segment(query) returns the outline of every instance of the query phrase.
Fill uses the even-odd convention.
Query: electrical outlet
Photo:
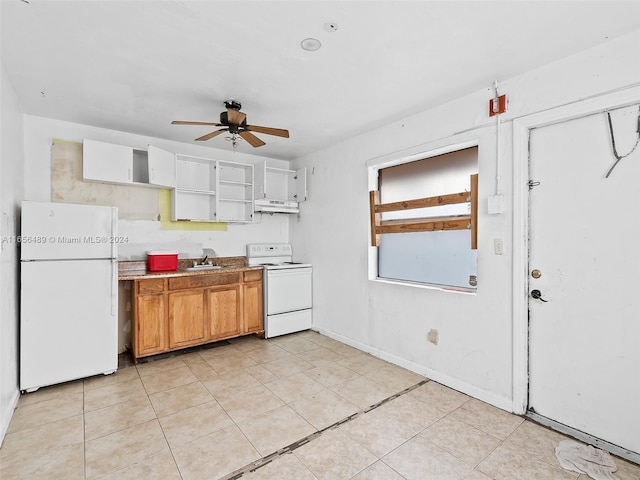
[[[503,255],[504,251],[503,239],[501,238],[495,238],[494,241],[494,251],[495,255]]]
[[[438,330],[434,329],[432,329],[428,332],[427,339],[431,344],[437,345],[439,340],[439,335]]]

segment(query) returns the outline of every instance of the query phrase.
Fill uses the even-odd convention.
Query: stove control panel
[[[292,249],[291,244],[285,243],[276,243],[272,244],[247,244],[246,249],[247,257],[259,257],[292,256]]]

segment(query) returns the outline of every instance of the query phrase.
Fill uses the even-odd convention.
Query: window
[[[377,244],[377,278],[470,289],[475,287],[473,280],[477,274],[477,252],[475,248],[476,223],[478,147],[466,149],[378,169],[378,192],[373,192],[371,202],[372,242]]]

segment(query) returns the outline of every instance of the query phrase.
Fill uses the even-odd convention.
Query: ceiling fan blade
[[[228,131],[228,129],[222,129],[210,133],[195,139],[197,141],[205,141],[210,139],[226,131]]]
[[[255,147],[259,147],[266,144],[265,143],[257,137],[251,133],[247,131],[240,131],[239,134],[242,138],[248,142],[251,146]]]
[[[233,124],[240,125],[246,120],[246,114],[237,110],[232,109],[228,108],[227,111],[227,118],[229,122]]]
[[[248,125],[245,127],[247,131],[252,131],[265,134],[273,135],[286,138],[289,138],[289,134],[288,130],[268,127],[258,126],[252,125]]]
[[[217,123],[210,122],[190,121],[185,121],[175,120],[171,122],[171,123],[175,125],[195,125],[216,126],[222,126],[221,124]]]

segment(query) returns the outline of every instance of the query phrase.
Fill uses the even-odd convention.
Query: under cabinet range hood
[[[299,214],[299,202],[304,202],[307,198],[306,167],[296,170],[275,167],[267,165],[266,159],[256,166],[255,171],[255,190],[254,211],[264,213]]]
[[[299,212],[298,202],[294,201],[266,200],[268,199],[256,199],[254,203],[255,205],[254,209],[256,212],[273,213],[287,213],[294,214]]]

